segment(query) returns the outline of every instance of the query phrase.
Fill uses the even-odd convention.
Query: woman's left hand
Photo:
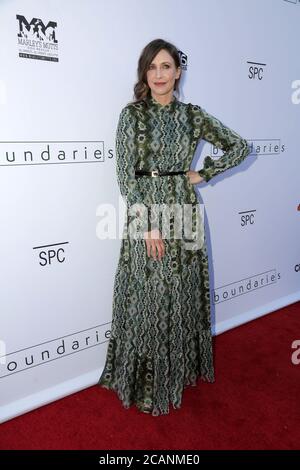
[[[198,172],[196,171],[188,170],[186,173],[187,177],[189,178],[189,182],[192,184],[196,184],[202,182],[200,181],[204,181],[204,178],[200,176]]]

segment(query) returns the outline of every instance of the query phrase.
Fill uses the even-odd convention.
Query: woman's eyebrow
[[[166,63],[164,64],[170,64],[170,62],[165,61],[163,62],[160,63],[162,64]],[[153,62],[149,65],[155,65],[155,63]]]

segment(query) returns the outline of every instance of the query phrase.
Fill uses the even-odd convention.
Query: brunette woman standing
[[[180,409],[184,387],[197,384],[197,379],[214,382],[214,375],[210,304],[210,289],[207,253],[204,226],[194,186],[202,181],[208,181],[214,176],[242,162],[250,152],[247,141],[198,105],[182,103],[173,93],[178,93],[181,73],[180,59],[175,45],[157,38],[144,47],[138,62],[138,80],[134,88],[135,101],[128,104],[121,110],[116,135],[116,165],[119,188],[127,206],[126,228],[121,244],[119,260],[114,283],[112,325],[105,365],[98,384],[117,393],[125,408],[135,404],[140,411],[151,413],[155,416],[169,413],[169,404]],[[224,151],[224,155],[215,161],[208,156],[204,160],[204,167],[197,172],[189,169],[197,145],[202,138]],[[142,236],[131,236],[134,231]]]

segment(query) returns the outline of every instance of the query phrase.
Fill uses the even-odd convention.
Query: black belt
[[[176,175],[181,174],[185,174],[188,172],[186,171],[174,171],[166,172],[168,171],[163,172],[158,170],[147,171],[141,170],[135,170],[135,175],[138,176],[142,176],[142,175],[154,177],[161,176]]]

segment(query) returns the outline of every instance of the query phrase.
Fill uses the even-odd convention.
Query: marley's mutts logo
[[[58,62],[58,42],[56,36],[56,31],[57,23],[53,21],[50,21],[45,25],[41,19],[37,18],[33,18],[29,23],[23,15],[16,15],[19,29],[18,33],[19,57],[51,61]]]

